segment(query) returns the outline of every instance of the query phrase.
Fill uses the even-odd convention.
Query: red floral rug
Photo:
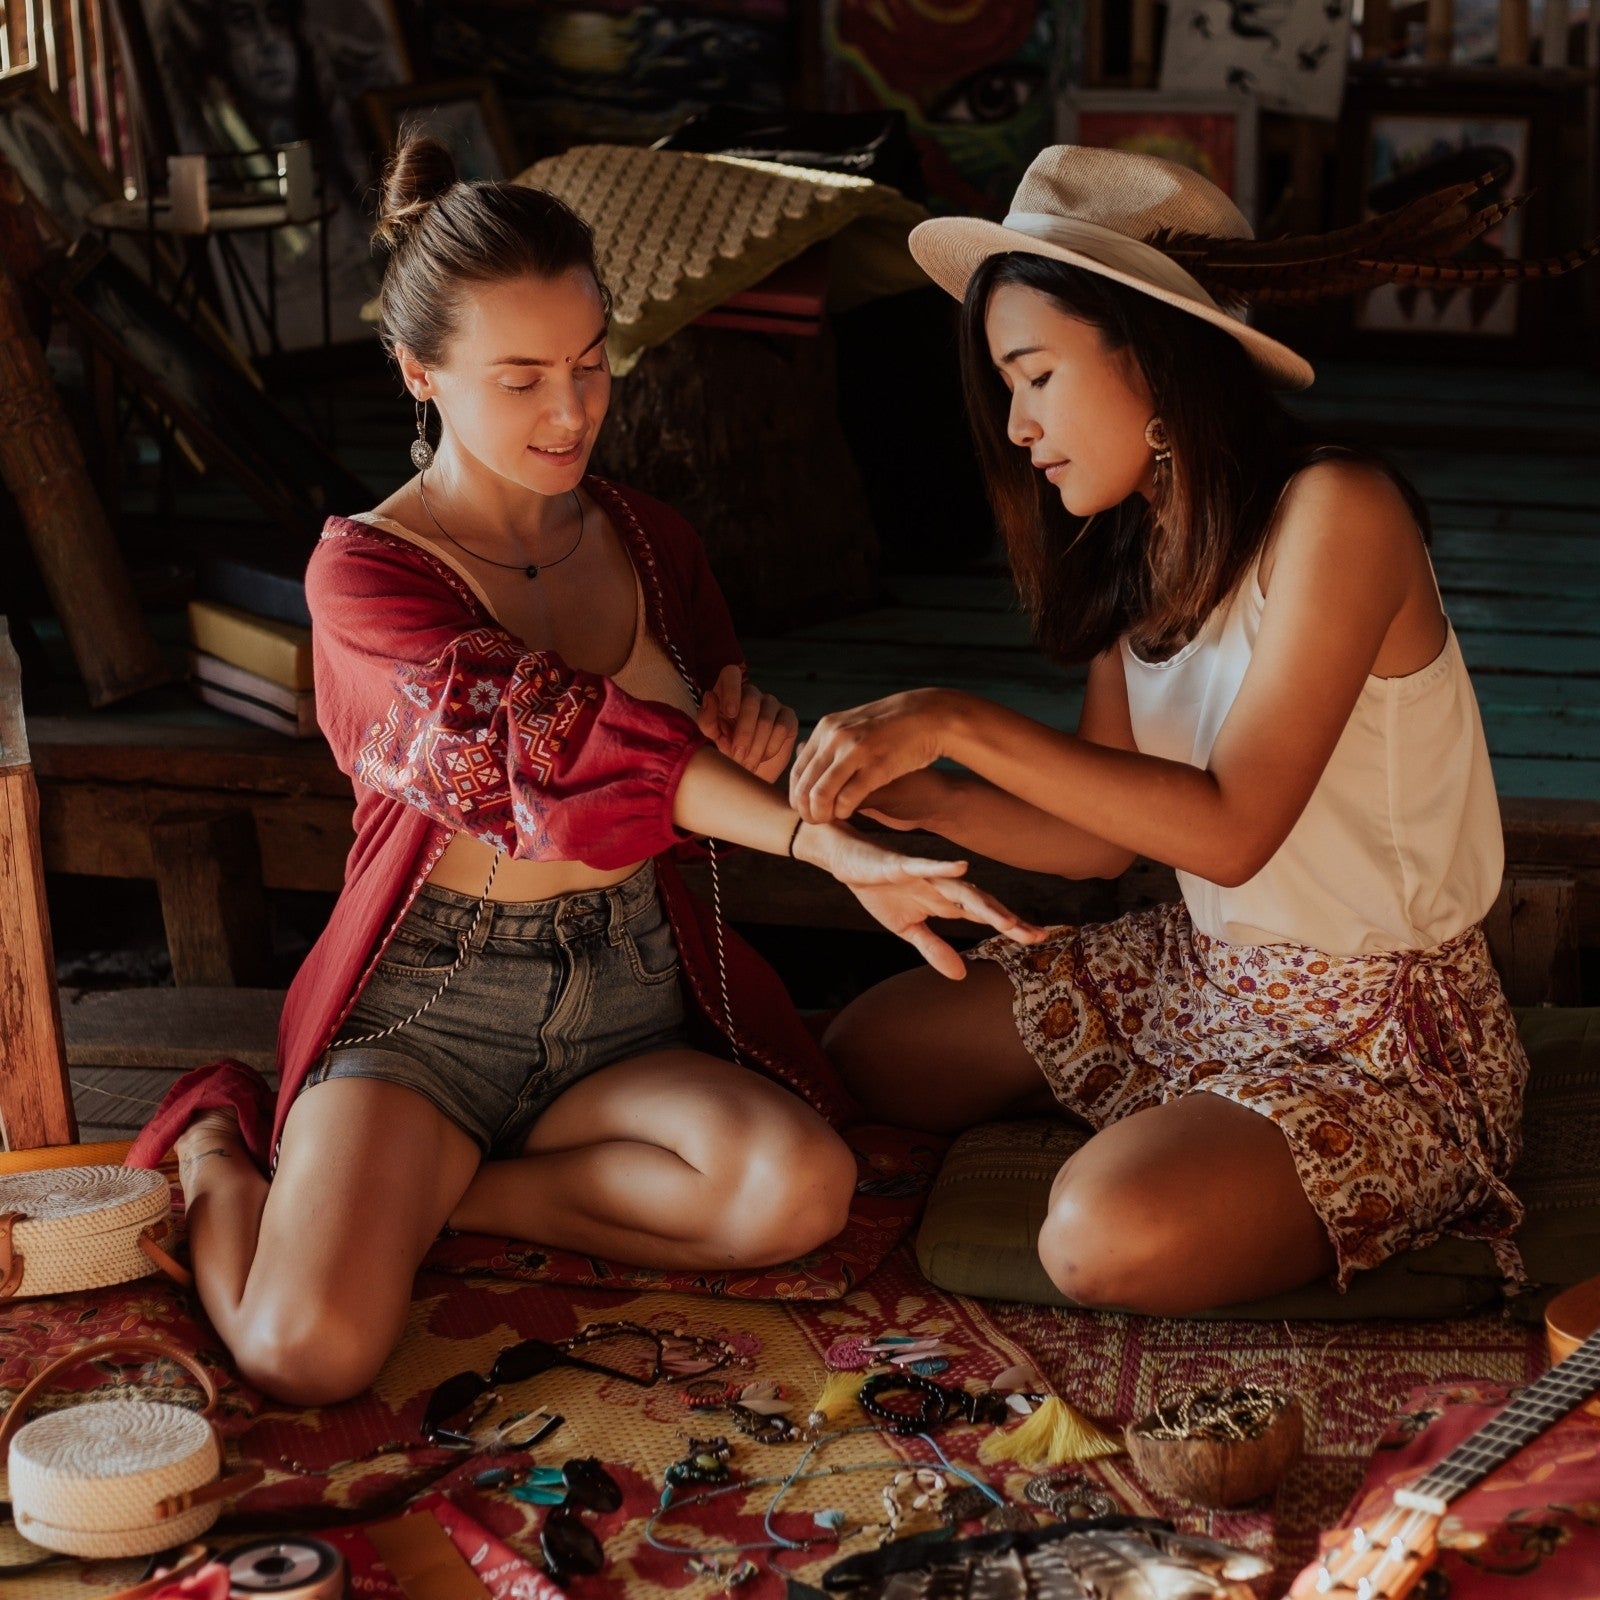
[[[908,1233],[919,1216],[948,1141],[882,1125],[861,1124],[843,1133],[857,1157],[858,1177],[847,1226],[829,1245],[795,1261],[764,1270],[710,1274],[627,1267],[572,1252],[473,1234],[447,1234],[438,1240],[425,1260],[428,1267],[453,1273],[486,1274],[532,1282],[557,1283],[632,1290],[670,1290],[743,1299],[833,1299],[862,1282]]]
[[[1502,1315],[1430,1322],[1278,1323],[1150,1318],[993,1303],[986,1308],[993,1322],[1034,1356],[1044,1377],[1065,1397],[1093,1415],[1131,1422],[1182,1389],[1251,1380],[1291,1390],[1301,1398],[1306,1424],[1306,1448],[1270,1506],[1235,1512],[1202,1513],[1149,1494],[1151,1507],[1185,1527],[1273,1558],[1282,1586],[1311,1558],[1320,1532],[1336,1524],[1361,1484],[1368,1460],[1412,1390],[1422,1385],[1477,1379],[1519,1385],[1538,1375],[1547,1365],[1542,1333]],[[1128,1470],[1124,1458],[1101,1474],[1113,1480]]]

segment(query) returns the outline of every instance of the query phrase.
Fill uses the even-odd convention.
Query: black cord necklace
[[[575,490],[571,491],[579,512],[580,522],[578,536],[569,550],[562,555],[541,565],[533,563],[503,563],[487,557],[465,546],[445,529],[432,511],[426,495],[425,472],[419,477],[418,488],[424,509],[433,525],[447,540],[475,560],[501,569],[519,571],[529,580],[537,579],[543,571],[563,563],[575,554],[582,542],[586,528],[586,515],[581,498]]]

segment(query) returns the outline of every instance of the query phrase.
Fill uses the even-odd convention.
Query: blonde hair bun
[[[437,139],[421,134],[404,137],[386,164],[382,180],[380,210],[374,229],[374,240],[393,251],[422,223],[432,205],[460,181],[455,159],[447,147]]]

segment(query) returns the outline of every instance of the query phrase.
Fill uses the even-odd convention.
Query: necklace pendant
[[[540,574],[540,570],[538,566],[534,564],[530,564],[524,568],[525,577],[531,581],[538,578]]]

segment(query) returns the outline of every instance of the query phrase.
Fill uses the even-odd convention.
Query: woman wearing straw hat
[[[1297,301],[1395,280],[1439,284],[1549,275],[1590,257],[1466,268],[1442,259],[1504,214],[1469,183],[1329,237],[1258,243],[1227,197],[1195,173],[1150,156],[1057,146],[1034,161],[1003,224],[947,217],[919,225],[910,246],[931,277],[963,301],[961,351],[971,425],[1019,590],[1049,656],[1089,667],[1078,733],[1069,736],[965,692],[922,688],[824,718],[795,761],[791,794],[802,816],[820,822],[864,812],[898,828],[934,828],[968,850],[1067,877],[1115,877],[1141,854],[1176,867],[1183,900],[1101,925],[1059,928],[1033,948],[988,941],[970,953],[965,983],[910,972],[874,988],[838,1017],[825,1045],[871,1114],[948,1131],[1050,1098],[1096,1132],[1058,1173],[1038,1248],[1051,1279],[1076,1302],[1174,1314],[1261,1297],[1331,1272],[1337,1281],[1445,1232],[1490,1238],[1509,1273],[1520,1206],[1504,1180],[1515,1156],[1526,1061],[1479,925],[1499,888],[1504,854],[1493,779],[1472,688],[1429,564],[1427,511],[1402,477],[1378,461],[1312,445],[1271,392],[1311,383],[1306,361],[1241,319],[1249,300]]]

